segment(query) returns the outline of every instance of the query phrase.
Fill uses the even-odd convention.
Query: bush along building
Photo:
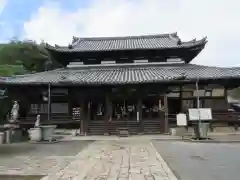
[[[72,44],[67,47],[46,45],[47,50],[55,60],[62,64],[63,68],[49,71],[12,77],[0,81],[1,86],[9,91],[20,103],[20,124],[34,124],[37,114],[41,114],[41,122],[45,124],[56,124],[62,127],[66,127],[70,125],[80,128],[82,133],[89,134],[115,134],[119,128],[127,128],[131,134],[146,133],[168,133],[170,127],[176,126],[176,114],[180,112],[187,112],[189,108],[197,107],[195,85],[197,80],[199,85],[200,107],[212,108],[213,122],[223,122],[227,124],[235,123],[236,119],[232,112],[228,112],[227,90],[238,86],[240,82],[240,68],[225,68],[196,65],[190,63],[204,48],[207,42],[206,38],[184,42],[178,37],[177,33],[171,34],[149,35],[142,36],[81,38],[73,37]]]

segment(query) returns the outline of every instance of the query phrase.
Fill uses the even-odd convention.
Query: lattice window
[[[30,106],[29,113],[33,114],[37,114],[39,111],[39,109],[38,104],[31,104]]]
[[[205,90],[201,89],[200,90],[196,91],[198,90],[194,90],[193,94],[196,98],[197,96],[201,97],[205,96]]]
[[[31,104],[30,108],[29,113],[34,114],[40,113],[41,114],[47,114],[48,112],[48,104]],[[51,106],[51,112],[54,113],[68,113],[69,109],[68,108],[68,103],[52,103]]]
[[[207,97],[212,96],[212,90],[206,90],[205,92],[205,96],[209,96]]]
[[[212,96],[217,97],[225,96],[224,95],[224,89],[219,89],[221,88],[217,89],[213,89],[212,94]]]
[[[168,93],[168,95],[166,96],[171,97],[180,97],[180,92],[173,92],[175,91]]]
[[[48,112],[48,105],[46,104],[31,104],[30,107],[29,113],[32,114],[38,114],[39,113],[44,114]]]

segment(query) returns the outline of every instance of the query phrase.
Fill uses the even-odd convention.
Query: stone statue
[[[14,102],[13,106],[11,110],[11,114],[10,121],[16,122],[19,116],[19,105],[17,101],[14,101]]]
[[[37,115],[37,118],[35,123],[35,127],[39,127],[40,125],[40,115]]]
[[[7,118],[9,123],[5,124],[4,127],[7,128],[14,129],[19,128],[18,120],[19,114],[19,105],[17,101],[14,101],[14,102],[13,106],[11,110],[10,116],[10,118],[8,114]]]

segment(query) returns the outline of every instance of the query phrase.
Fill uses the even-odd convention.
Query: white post
[[[200,130],[201,125],[200,110],[199,111],[200,105],[199,90],[198,80],[199,81],[197,78],[196,85],[196,91],[197,95],[196,99],[197,97],[197,102],[198,116],[198,129],[199,133],[198,131],[199,135],[199,139],[201,137],[201,133],[200,135],[201,129]]]

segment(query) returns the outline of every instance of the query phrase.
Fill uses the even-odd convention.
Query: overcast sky
[[[155,34],[178,32],[178,34],[183,41],[187,41],[195,38],[199,39],[206,36],[208,37],[208,43],[200,55],[194,59],[193,63],[206,65],[219,66],[240,66],[239,56],[240,48],[240,0],[143,0],[0,0],[0,27],[0,40],[5,41],[14,36],[17,36],[22,39],[25,38],[39,41],[43,40],[51,44],[68,45],[74,35],[79,37],[90,36],[119,36],[132,35]]]

